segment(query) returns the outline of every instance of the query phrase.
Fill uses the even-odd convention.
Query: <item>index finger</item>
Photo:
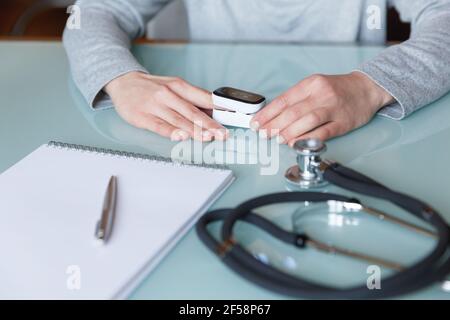
[[[176,111],[184,117],[192,122],[194,126],[201,128],[204,132],[204,134],[210,134],[214,135],[217,139],[222,139],[226,137],[227,133],[226,129],[220,124],[214,120],[205,113],[189,102],[184,100],[175,93],[171,93],[168,98],[167,102],[167,106],[172,109]],[[211,131],[208,133],[205,131]]]
[[[168,85],[176,94],[192,104],[200,108],[205,109],[213,109],[213,105],[212,96],[210,92],[208,91],[190,84],[182,79],[177,79],[170,81]]]
[[[307,90],[307,81],[303,80],[294,86],[290,88],[282,94],[276,98],[270,103],[260,111],[256,114],[251,123],[252,129],[257,130],[276,117],[282,113],[286,108],[295,104],[300,101],[304,100],[309,97],[309,90]]]

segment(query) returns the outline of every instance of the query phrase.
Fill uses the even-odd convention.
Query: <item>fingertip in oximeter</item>
[[[250,128],[250,122],[254,115],[265,106],[266,100],[264,96],[254,93],[229,87],[221,87],[213,92],[212,96],[214,107],[213,114],[213,118],[221,124],[232,126]]]

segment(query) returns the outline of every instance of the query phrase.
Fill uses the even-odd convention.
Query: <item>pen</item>
[[[102,242],[105,243],[107,242],[111,235],[113,227],[115,214],[117,193],[117,179],[115,176],[111,176],[108,185],[105,196],[104,201],[103,207],[100,219],[97,223],[95,233],[95,237]]]

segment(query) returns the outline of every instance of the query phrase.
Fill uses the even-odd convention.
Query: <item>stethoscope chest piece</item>
[[[325,152],[327,148],[325,143],[323,141],[316,139],[310,139],[306,140],[299,140],[294,145],[294,149],[297,154],[297,164],[288,169],[285,175],[288,190],[294,191],[301,189],[307,189],[320,188],[324,186],[328,183],[323,176],[323,172],[325,165],[320,156]]]

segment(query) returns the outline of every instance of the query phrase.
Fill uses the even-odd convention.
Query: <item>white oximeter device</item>
[[[251,120],[256,113],[265,106],[266,100],[264,96],[257,94],[229,87],[221,87],[213,92],[212,97],[214,107],[213,114],[213,119],[224,125],[239,127],[249,128]]]

